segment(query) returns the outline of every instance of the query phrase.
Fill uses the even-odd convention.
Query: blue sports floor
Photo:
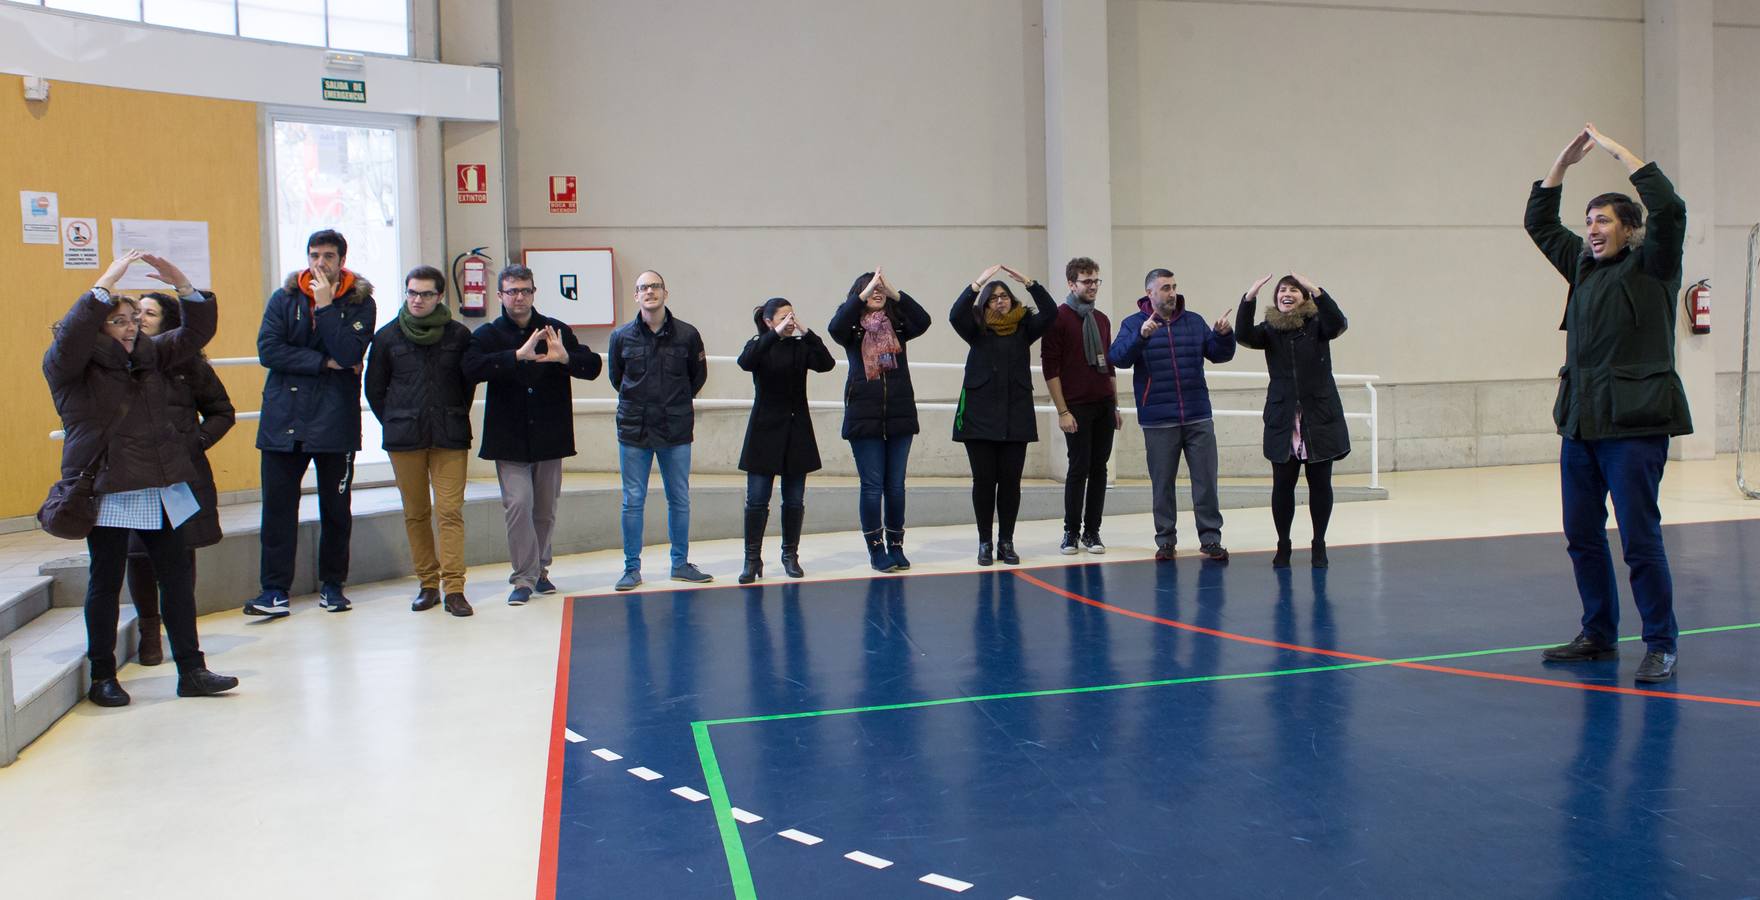
[[[1760,604],[1749,588],[1760,575],[1760,521],[1667,528],[1683,637],[1676,681],[1653,689],[1632,682],[1643,645],[1628,641],[1618,662],[1549,667],[1537,650],[1572,637],[1580,609],[1559,534],[1333,548],[1331,569],[1272,570],[1264,554],[1238,554],[1230,564],[1122,562],[866,579],[572,598],[565,622],[539,896],[567,898],[1111,898],[1331,896],[1760,897]],[[1639,630],[1628,596],[1624,634]]]

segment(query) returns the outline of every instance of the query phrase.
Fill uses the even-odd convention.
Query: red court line
[[[559,848],[560,808],[564,757],[568,678],[570,667],[573,610],[575,597],[564,598],[558,657],[550,751],[547,770],[536,897],[540,900],[551,900],[555,897]]]
[[[1298,645],[1207,628],[1119,607],[1065,590],[1025,572],[1015,571],[1016,577],[1070,600],[1109,612],[1182,630],[1227,640],[1362,662],[1386,663],[1392,666],[1483,679],[1597,692],[1719,704],[1760,709],[1760,700],[1754,700],[1632,688],[1488,672],[1422,663],[1404,662],[1336,650]]]

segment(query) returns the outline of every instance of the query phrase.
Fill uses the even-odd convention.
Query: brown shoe
[[[1175,544],[1160,544],[1154,556],[1155,561],[1170,561],[1176,558]]]
[[[143,666],[156,666],[162,664],[164,660],[161,630],[161,619],[143,617],[138,620],[139,632],[139,644],[136,660]]]
[[[432,608],[440,603],[440,595],[437,588],[421,588],[411,607],[412,611],[424,611]]]
[[[473,615],[473,610],[463,593],[453,592],[445,595],[443,603],[445,611],[456,617],[467,617]]]

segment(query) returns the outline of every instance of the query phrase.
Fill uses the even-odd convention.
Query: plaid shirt
[[[96,525],[100,527],[126,528],[149,531],[159,530],[165,521],[174,529],[194,515],[200,507],[187,483],[181,482],[165,488],[155,487],[101,495],[101,505]]]

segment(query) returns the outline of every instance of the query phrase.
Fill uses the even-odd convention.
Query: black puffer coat
[[[1351,448],[1343,407],[1332,372],[1329,344],[1346,330],[1349,323],[1329,294],[1322,290],[1315,297],[1285,314],[1271,306],[1264,322],[1254,323],[1256,299],[1243,296],[1233,328],[1241,345],[1264,350],[1270,379],[1263,416],[1265,457],[1276,464],[1290,461],[1297,410],[1301,411],[1302,432],[1309,463],[1345,458]]]
[[[223,537],[217,510],[217,490],[212,469],[205,453],[235,425],[236,412],[228,393],[211,365],[200,357],[171,369],[167,376],[167,399],[172,422],[189,451],[196,475],[189,485],[201,509],[180,527],[186,546],[192,549],[217,544]]]
[[[809,332],[802,337],[785,339],[768,329],[749,340],[738,359],[739,367],[753,374],[754,400],[739,466],[744,472],[767,475],[803,475],[822,467],[806,393],[807,371],[829,372],[836,363],[819,335]]]
[[[580,342],[569,325],[534,311],[523,329],[505,314],[475,330],[463,359],[464,375],[473,382],[487,382],[484,434],[479,453],[481,459],[528,463],[569,457],[576,454],[571,378],[590,380],[597,377],[603,366],[602,358]],[[534,330],[547,326],[557,329],[569,354],[569,363],[563,364],[517,359],[515,355]],[[543,353],[547,342],[539,341],[536,349]]]
[[[949,319],[956,332],[969,344],[959,407],[952,432],[954,441],[978,440],[1008,442],[1032,442],[1037,440],[1031,347],[1055,321],[1058,306],[1046,290],[1036,282],[1027,287],[1038,309],[1024,317],[1011,335],[998,335],[981,323],[974,313],[974,302],[977,296],[968,285],[953,305]],[[986,296],[992,291],[990,285],[983,286]]]
[[[897,369],[881,372],[877,379],[867,379],[862,359],[862,344],[865,332],[861,322],[867,311],[858,291],[852,287],[846,300],[834,314],[828,327],[829,336],[846,350],[848,369],[845,391],[845,412],[841,434],[845,440],[878,439],[918,434],[919,422],[908,363],[908,342],[926,332],[933,322],[930,314],[905,292],[899,292],[899,299],[892,305],[894,331],[901,348],[895,356]]]
[[[61,467],[62,478],[75,477],[102,452],[107,454],[94,482],[97,494],[115,493],[196,481],[198,476],[188,442],[181,435],[170,405],[167,372],[196,359],[217,329],[217,309],[210,293],[203,302],[184,302],[182,327],[137,340],[132,353],[101,331],[103,322],[117,307],[85,292],[55,328],[55,336],[43,359],[43,371],[64,430]],[[126,416],[111,427],[126,397],[130,403]]]
[[[476,385],[464,375],[463,358],[471,340],[470,330],[457,320],[446,323],[438,342],[424,346],[411,342],[395,319],[374,335],[364,379],[364,390],[369,406],[382,425],[383,448],[388,451],[409,451],[431,449],[468,450],[472,442],[470,410]]]
[[[360,402],[361,374],[354,368],[363,362],[374,330],[376,307],[371,283],[349,271],[350,286],[323,309],[315,309],[299,283],[301,273],[295,271],[267,301],[258,335],[258,357],[267,370],[256,444],[262,450],[291,452],[298,443],[307,453],[337,453],[359,451],[361,438]],[[342,367],[334,369],[324,365],[327,359]]]

